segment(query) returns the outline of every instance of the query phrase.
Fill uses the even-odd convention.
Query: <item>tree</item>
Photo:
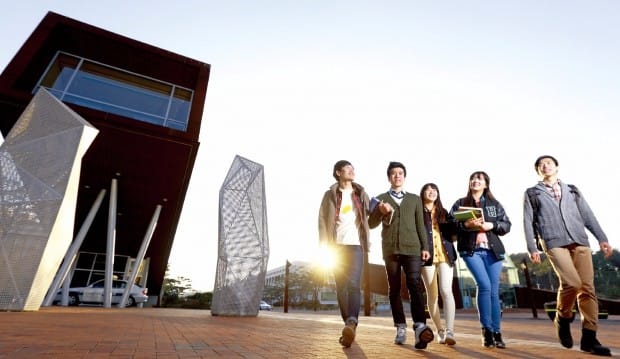
[[[191,283],[191,279],[185,277],[179,276],[175,278],[169,278],[169,268],[167,268],[164,279],[163,285],[163,289],[162,306],[166,306],[178,303],[181,295],[184,292],[192,289]]]
[[[266,284],[263,289],[262,298],[266,301],[272,305],[282,304],[284,299],[284,280],[285,279],[281,278],[277,280],[272,284]]]
[[[317,309],[318,305],[318,291],[326,286],[325,270],[318,268],[320,267],[302,268],[298,267],[295,271],[289,273],[289,303],[293,306],[303,306],[309,308],[313,308]],[[263,299],[273,305],[279,305],[283,303],[284,297],[284,278],[280,278],[265,285],[262,294]]]
[[[600,251],[596,252],[593,256],[594,278],[595,286],[597,293],[600,297],[611,299],[616,299],[620,298],[620,289],[616,284],[620,278],[620,252],[614,249],[611,256],[608,260],[604,258],[604,254]]]
[[[615,299],[620,299],[620,288],[616,284],[620,278],[620,252],[614,249],[612,255],[609,259],[604,259],[604,254],[600,251],[595,252],[592,258],[594,270],[594,282],[597,294],[600,298]],[[529,262],[528,264],[532,278],[532,284],[534,288],[556,291],[559,286],[559,282],[551,264],[546,255],[542,252],[541,257],[541,263],[535,264]],[[518,253],[510,255],[511,260],[518,265],[524,258],[529,261],[529,255],[526,253]],[[519,270],[519,279],[521,283],[525,283],[525,277],[523,271]]]

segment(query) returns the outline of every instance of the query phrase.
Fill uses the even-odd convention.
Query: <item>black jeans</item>
[[[389,288],[389,297],[394,324],[406,324],[401,295],[401,268],[405,275],[405,279],[410,299],[410,307],[414,323],[426,323],[425,306],[422,294],[421,269],[422,263],[420,256],[398,255],[398,254],[384,258],[385,265]]]

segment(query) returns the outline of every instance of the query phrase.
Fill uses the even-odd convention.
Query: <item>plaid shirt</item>
[[[561,198],[562,194],[561,187],[559,182],[561,181],[557,180],[553,185],[549,186],[548,184],[544,183],[545,187],[557,202],[559,202]]]

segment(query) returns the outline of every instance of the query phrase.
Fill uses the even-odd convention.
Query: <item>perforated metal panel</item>
[[[45,90],[40,89],[22,114],[0,147],[0,310],[38,310],[67,249],[72,241],[75,209],[79,182],[81,159],[99,131]]]
[[[236,156],[220,190],[219,207],[219,243],[216,276],[211,312],[214,315],[243,316],[253,316],[257,315],[265,278],[269,255],[269,250],[263,166],[242,157]]]

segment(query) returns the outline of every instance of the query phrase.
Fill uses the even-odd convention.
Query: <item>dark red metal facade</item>
[[[210,71],[210,65],[50,12],[44,18],[14,57],[0,76],[0,129],[5,137],[33,96],[36,84],[57,52],[61,51],[193,90],[194,94],[187,131],[180,131],[70,104],[67,104],[100,131],[83,159],[76,215],[76,234],[101,189],[109,191],[80,250],[104,253],[106,248],[107,226],[108,221],[107,200],[112,179],[117,179],[118,186],[115,253],[136,257],[156,206],[163,205],[159,220],[146,255],[151,260],[147,284],[150,295],[158,295],[161,289],[169,257],[199,146],[199,135]]]

